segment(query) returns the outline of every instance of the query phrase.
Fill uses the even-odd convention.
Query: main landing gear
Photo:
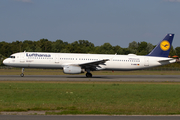
[[[86,75],[86,77],[92,77],[92,74],[89,72],[87,72]]]
[[[89,78],[93,76],[92,75],[90,72],[90,69],[86,69],[86,73],[87,71],[86,76],[87,77]]]
[[[22,73],[19,75],[22,77],[24,77],[24,73],[23,75],[24,71],[24,68],[22,68]]]

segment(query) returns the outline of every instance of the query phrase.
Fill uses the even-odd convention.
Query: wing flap
[[[101,60],[90,62],[79,64],[78,65],[83,67],[83,66],[96,67],[101,64],[104,65],[106,64],[103,64],[107,61],[109,61],[109,59],[103,59]]]
[[[104,69],[99,66],[100,65],[106,65],[105,62],[110,60],[108,59],[103,59],[101,60],[90,62],[89,62],[78,64],[71,64],[73,63],[63,64],[66,65],[75,66],[79,66],[83,69],[98,70],[96,69],[100,70],[98,69]]]

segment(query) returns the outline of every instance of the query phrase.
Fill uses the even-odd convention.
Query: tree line
[[[47,39],[41,39],[37,41],[26,40],[24,41],[16,41],[9,43],[4,41],[0,42],[0,55],[1,61],[5,58],[10,56],[10,55],[14,53],[26,51],[27,52],[47,52],[66,53],[83,53],[102,54],[117,54],[126,55],[130,53],[140,55],[145,55],[149,53],[155,46],[150,43],[144,42],[146,41],[141,42],[137,42],[135,41],[131,42],[127,48],[123,48],[118,45],[114,46],[113,46],[109,43],[104,43],[104,44],[100,46],[96,46],[92,43],[87,40],[79,40],[71,43],[65,42],[62,40],[50,41]],[[174,50],[173,46],[171,47],[170,56],[176,55],[180,56],[180,47],[176,47]]]

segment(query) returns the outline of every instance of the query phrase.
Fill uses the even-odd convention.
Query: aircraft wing
[[[97,67],[99,67],[99,65],[106,65],[104,63],[107,61],[109,61],[109,59],[103,59],[101,60],[95,61],[86,63],[78,64],[80,66],[84,69],[96,70]]]

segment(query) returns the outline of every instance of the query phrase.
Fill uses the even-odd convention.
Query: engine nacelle
[[[76,74],[83,73],[83,69],[82,71],[81,67],[77,66],[64,66],[63,68],[63,72],[67,74]]]

